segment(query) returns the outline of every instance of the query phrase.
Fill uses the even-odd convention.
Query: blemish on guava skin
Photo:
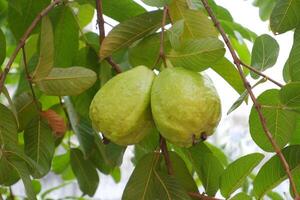
[[[201,135],[199,140],[198,138],[197,140],[195,133],[194,135],[193,133],[192,136],[192,145],[194,145],[200,142],[200,140],[201,139],[201,141],[205,141],[207,138],[208,137],[205,131],[200,133],[202,134]]]
[[[195,134],[192,134],[192,145],[195,145],[197,143]]]
[[[206,132],[202,132],[201,135],[202,142],[203,141],[205,141],[206,140],[208,136],[207,136]]]

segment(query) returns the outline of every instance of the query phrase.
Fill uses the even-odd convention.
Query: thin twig
[[[166,165],[167,169],[169,175],[173,175],[174,173],[171,161],[170,159],[168,150],[165,138],[163,138],[160,134],[160,148],[162,152]]]
[[[34,89],[32,83],[32,76],[31,78],[27,63],[25,47],[24,45],[22,48],[22,54],[24,66],[25,72],[26,77],[32,94],[33,101],[37,109],[37,111],[39,111],[40,113],[41,109],[39,103],[35,94]]]
[[[160,45],[159,54],[156,61],[155,60],[154,68],[159,62],[161,58],[164,64],[165,68],[167,68],[166,57],[165,58],[164,45],[164,35],[165,29],[166,19],[168,15],[168,10],[169,10],[167,6],[164,6],[164,10],[163,15],[161,27],[160,40]]]
[[[9,187],[10,196],[9,196],[11,200],[14,200],[15,198],[15,196],[14,195],[11,187]]]
[[[162,23],[161,27],[160,42],[160,49],[159,54],[162,59],[163,62],[165,67],[167,68],[166,60],[165,56],[164,47],[164,36],[165,28],[166,20],[168,12],[168,7],[166,6],[164,6],[164,9]]]
[[[214,24],[220,33],[228,48],[236,66],[238,70],[245,87],[247,90],[253,102],[255,109],[256,109],[260,119],[261,124],[266,135],[273,147],[273,148],[278,156],[287,175],[289,179],[293,193],[295,194],[295,198],[296,200],[300,200],[300,199],[295,183],[293,179],[289,165],[281,151],[281,149],[273,138],[273,137],[267,126],[266,120],[263,115],[262,112],[260,103],[257,100],[251,88],[251,86],[247,80],[244,74],[241,66],[241,62],[237,55],[228,38],[225,32],[217,18],[215,16],[207,1],[208,0],[201,0],[207,12],[211,18]]]
[[[55,0],[52,2],[44,9],[38,14],[31,24],[27,29],[22,37],[19,42],[16,48],[12,54],[1,76],[0,83],[0,90],[1,92],[4,85],[5,80],[17,55],[20,50],[25,44],[27,39],[30,35],[34,29],[44,16],[47,15],[48,12],[58,4],[62,2],[62,0]]]
[[[270,77],[261,72],[253,67],[244,63],[245,62],[240,61],[240,64],[247,68],[248,69],[261,76],[262,77],[266,78],[265,79],[270,81],[277,85],[277,86],[282,87],[283,87],[283,85]]]
[[[101,45],[105,37],[105,29],[104,24],[105,22],[103,16],[102,4],[102,0],[96,0],[97,19],[97,21],[99,32],[99,45],[101,48]],[[119,65],[113,60],[111,56],[108,57],[104,59],[108,60],[107,61],[112,67],[116,72],[117,73],[121,73],[122,71]],[[99,50],[100,52],[100,49]]]
[[[188,195],[193,198],[197,198],[201,200],[222,200],[214,197],[207,196],[203,194],[191,192],[189,192]]]
[[[67,124],[68,130],[71,130],[72,128],[69,114],[66,107],[64,102],[61,96],[58,96],[61,108],[62,108],[67,119]],[[70,149],[71,147],[71,137],[69,132],[68,137],[68,145]]]

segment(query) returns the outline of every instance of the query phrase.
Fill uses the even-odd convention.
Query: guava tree
[[[80,199],[93,197],[99,184],[99,173],[109,175],[118,183],[121,175],[120,166],[127,148],[134,149],[133,163],[135,167],[122,195],[123,200],[177,200],[200,199],[206,200],[227,199],[237,200],[258,199],[300,199],[300,12],[300,0],[255,0],[254,5],[258,7],[261,19],[269,22],[273,35],[259,35],[240,24],[236,23],[228,10],[218,5],[212,0],[143,0],[144,4],[153,7],[152,11],[148,11],[133,0],[0,0],[0,95],[0,199],[45,199],[51,197],[51,192],[74,182],[78,183],[83,196],[68,198]],[[233,101],[229,114],[248,100],[253,104],[249,117],[249,128],[252,140],[271,157],[262,162],[266,154],[255,152],[233,160],[217,146],[204,140],[213,135],[220,118],[220,96],[227,95],[219,91],[218,95],[210,79],[201,72],[211,68],[241,96]],[[263,72],[276,64],[280,49],[275,36],[290,31],[294,33],[293,45],[282,73],[285,83],[281,83]],[[52,172],[66,182],[44,191],[39,180]],[[272,190],[285,180],[291,185],[284,198]],[[22,180],[27,197],[18,197],[10,187]],[[271,82],[275,89],[269,89],[258,95],[253,92],[253,87],[260,87],[266,82]],[[115,27],[105,20],[104,15],[120,22]],[[98,33],[85,28],[91,22],[97,27]],[[97,23],[92,20],[97,15]]]

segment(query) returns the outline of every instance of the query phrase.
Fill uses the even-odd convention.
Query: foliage
[[[73,183],[77,183],[83,195],[74,199],[84,199],[86,195],[93,198],[100,181],[100,174],[111,176],[117,183],[122,175],[120,169],[127,146],[120,146],[111,142],[106,145],[106,139],[96,132],[89,116],[89,108],[94,95],[108,80],[117,75],[116,66],[124,72],[142,64],[160,73],[165,67],[181,67],[197,72],[212,69],[234,89],[240,96],[233,104],[228,113],[232,112],[248,99],[249,93],[245,88],[240,76],[244,75],[248,78],[259,78],[265,70],[274,66],[280,51],[275,35],[291,31],[294,35],[292,48],[283,71],[283,77],[286,82],[281,88],[263,91],[257,98],[258,105],[254,105],[249,115],[249,128],[252,139],[263,152],[269,152],[273,157],[266,157],[262,165],[258,165],[264,157],[261,153],[254,152],[233,160],[218,146],[202,141],[189,148],[182,148],[167,142],[167,152],[160,152],[165,150],[158,132],[155,128],[144,140],[134,146],[134,155],[132,159],[135,168],[125,188],[122,199],[126,200],[139,199],[170,199],[183,200],[208,198],[217,194],[227,199],[257,199],[267,197],[273,199],[283,199],[280,194],[271,191],[288,177],[280,159],[275,153],[281,150],[288,164],[297,189],[300,194],[299,172],[300,158],[300,30],[300,0],[256,0],[252,3],[258,8],[261,19],[268,22],[274,36],[265,34],[258,36],[252,31],[235,21],[229,11],[212,0],[208,0],[209,5],[229,39],[224,42],[201,0],[142,0],[143,5],[131,0],[0,0],[0,73],[1,81],[6,78],[4,84],[0,83],[0,197],[10,198],[14,195],[9,188],[20,180],[24,185],[27,199],[49,199],[52,192]],[[97,12],[118,22],[106,36],[95,33],[85,27],[90,23],[96,27],[94,16]],[[245,67],[243,71],[238,71],[225,51],[225,46],[230,43]],[[63,183],[45,190],[39,180],[51,173],[62,178]],[[273,140],[281,149],[275,149],[266,134],[265,124]],[[258,87],[270,79],[264,78],[258,80],[251,88]],[[102,33],[101,19],[98,19],[98,29]],[[152,6],[152,11],[148,11],[142,5]],[[264,120],[257,112],[257,108],[263,112]],[[294,198],[296,192],[292,190],[287,192]],[[102,11],[98,8],[102,1]],[[173,169],[171,175],[169,161]],[[220,96],[227,95],[221,92]]]

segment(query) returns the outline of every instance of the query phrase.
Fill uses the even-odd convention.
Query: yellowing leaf
[[[169,5],[170,15],[173,22],[179,21],[179,20],[183,19],[184,21],[184,28],[183,37],[186,38],[194,38],[192,39],[211,37],[217,37],[218,33],[213,24],[211,20],[209,20],[208,16],[204,14],[205,13],[199,10],[193,10],[189,9],[188,5],[186,0],[173,0],[171,4]]]
[[[96,73],[93,71],[86,68],[80,67],[71,67],[69,68],[53,68],[48,76],[40,79],[36,81],[37,85],[44,93],[48,95],[61,96],[66,96],[77,95],[83,92],[89,88],[95,83],[96,79]]]
[[[51,22],[49,18],[50,17],[45,16],[42,21],[41,31],[40,38],[40,50],[39,61],[32,76],[34,80],[35,79],[38,79],[47,76],[50,72],[53,66],[54,60],[54,42],[52,26]]]
[[[103,59],[109,56],[113,53],[122,48],[127,47],[137,40],[159,28],[161,23],[162,17],[162,10],[157,10],[159,11],[154,11],[145,13],[128,20],[121,23],[115,27],[113,29],[107,36],[103,41],[100,51],[100,55],[101,59]]]

